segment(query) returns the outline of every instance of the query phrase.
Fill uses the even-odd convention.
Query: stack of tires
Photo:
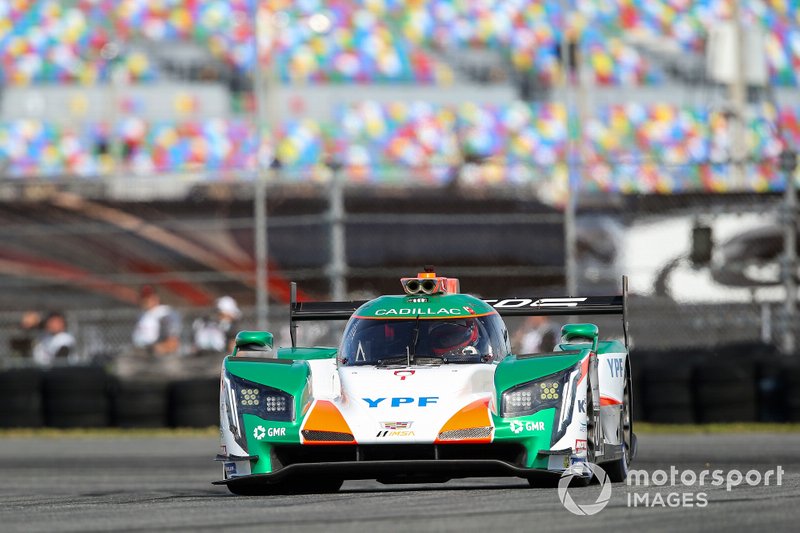
[[[168,385],[164,382],[127,380],[115,382],[112,391],[112,421],[115,426],[123,428],[154,428],[167,426],[168,420]]]
[[[693,382],[695,391],[697,421],[703,423],[750,422],[758,420],[758,397],[756,365],[752,362],[742,362],[718,360],[698,364],[695,369]]]
[[[215,377],[200,378],[175,381],[170,384],[169,405],[169,422],[172,427],[190,427],[194,428],[216,426],[219,422],[219,407],[220,379]]]
[[[106,427],[110,424],[109,378],[104,369],[97,367],[64,367],[50,369],[44,373],[42,392],[45,424],[50,427],[62,428],[81,427]]]
[[[781,388],[783,400],[785,419],[790,422],[800,422],[800,365],[796,364],[788,364],[783,366],[782,371],[783,382]]]
[[[670,359],[666,358],[644,362],[642,366],[641,387],[639,391],[640,396],[638,401],[643,411],[641,415],[646,421],[656,423],[683,424],[690,424],[695,422],[694,411],[694,401],[692,387],[692,365],[683,358],[675,358]]]
[[[4,428],[27,427],[41,427],[44,423],[44,415],[42,401],[42,386],[43,380],[42,373],[39,369],[31,368],[23,368],[0,371],[0,427]]]

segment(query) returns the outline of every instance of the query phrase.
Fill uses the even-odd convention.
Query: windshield
[[[488,363],[502,359],[509,353],[508,335],[502,319],[497,315],[493,315],[471,318],[425,319],[416,318],[397,320],[354,318],[348,323],[339,352],[339,363],[346,366],[371,365],[389,365],[461,363]]]

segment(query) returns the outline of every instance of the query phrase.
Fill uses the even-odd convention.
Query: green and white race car
[[[481,476],[514,476],[528,479],[533,484],[558,479],[566,469],[592,477],[585,463],[600,464],[613,482],[624,480],[636,449],[632,423],[631,375],[625,321],[627,283],[624,277],[622,296],[600,297],[483,300],[460,292],[458,280],[426,271],[415,277],[401,279],[405,294],[381,297],[365,302],[293,302],[290,311],[292,347],[273,350],[270,332],[240,331],[233,353],[224,360],[221,379],[220,414],[221,451],[216,460],[222,462],[224,479],[214,482],[242,495],[308,491],[336,491],[346,479],[375,479],[383,483],[443,482],[451,479]],[[585,323],[564,325],[560,342],[549,353],[513,354],[503,316],[578,315],[587,314],[621,314],[625,340],[599,341],[597,325]],[[348,320],[339,347],[296,347],[296,322],[312,320]]]

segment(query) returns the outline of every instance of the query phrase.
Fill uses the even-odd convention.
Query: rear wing
[[[569,316],[592,315],[622,315],[622,321],[625,346],[628,347],[627,299],[628,287],[627,275],[622,277],[622,294],[613,296],[566,297],[560,298],[525,298],[483,299],[502,316]],[[325,320],[347,320],[362,305],[368,300],[340,302],[297,302],[296,296],[297,292],[296,283],[292,281],[291,286],[290,319],[290,333],[293,347],[296,347],[296,323],[300,321]]]

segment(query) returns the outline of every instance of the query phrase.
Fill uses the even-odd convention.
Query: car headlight
[[[528,415],[550,408],[555,408],[554,422],[555,426],[552,436],[552,444],[562,437],[572,420],[572,405],[575,399],[575,393],[580,375],[580,363],[571,367],[539,379],[521,384],[507,390],[502,394],[501,417],[516,417]]]
[[[251,382],[226,372],[226,377],[230,385],[231,402],[235,407],[237,417],[246,414],[255,415],[265,420],[290,422],[294,420],[294,397],[288,393],[275,388]]]

